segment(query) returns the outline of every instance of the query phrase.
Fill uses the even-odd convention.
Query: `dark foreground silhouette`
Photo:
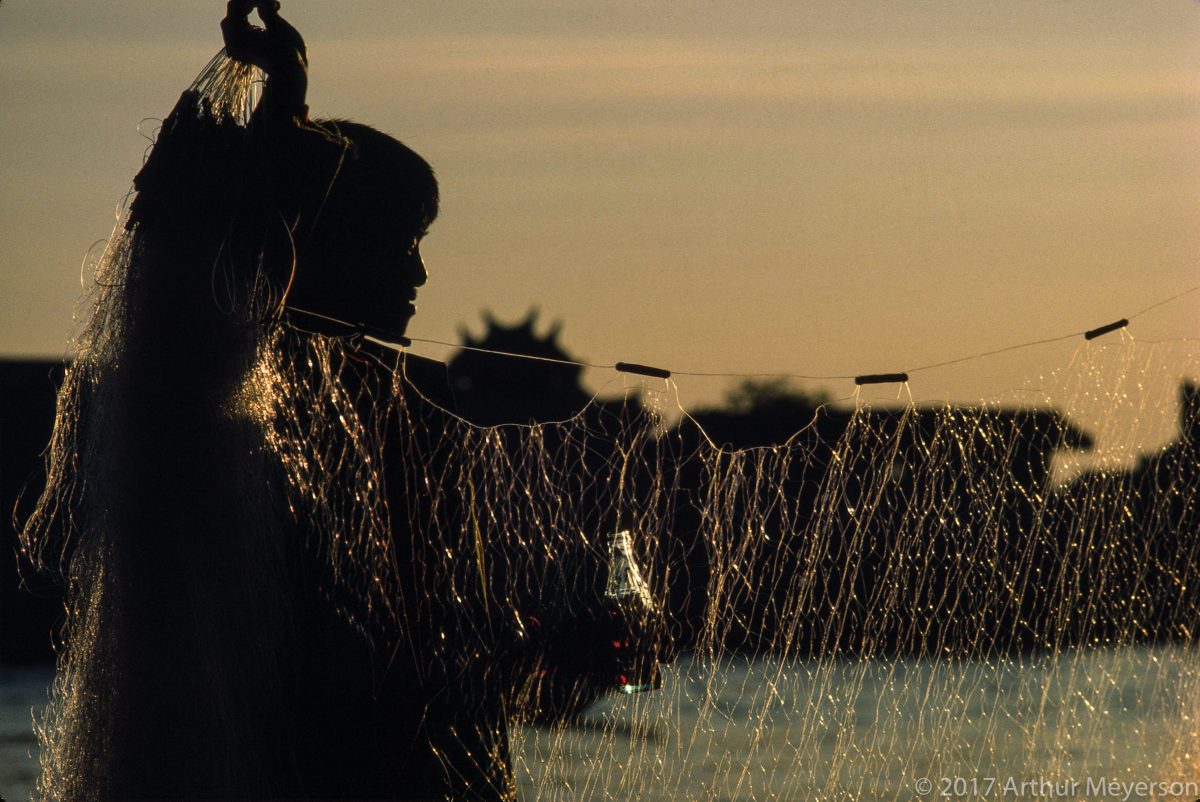
[[[177,103],[138,177],[127,223],[111,242],[97,276],[93,314],[60,390],[41,497],[29,517],[22,545],[34,581],[57,572],[68,588],[59,669],[43,745],[41,791],[55,800],[271,798],[512,799],[515,793],[507,732],[510,722],[566,716],[666,652],[663,633],[647,609],[580,588],[568,604],[547,605],[460,540],[480,531],[455,479],[465,470],[441,436],[449,425],[440,409],[404,389],[395,377],[428,369],[362,339],[368,334],[400,342],[426,276],[419,245],[438,212],[438,185],[427,162],[397,140],[359,123],[308,118],[306,48],[273,2],[232,1],[222,24],[228,55],[216,58]],[[268,74],[260,103],[249,109],[254,65]],[[603,564],[581,560],[592,590],[603,581]],[[531,576],[554,554],[539,554],[521,564]],[[255,7],[266,28],[251,27],[247,17]]]

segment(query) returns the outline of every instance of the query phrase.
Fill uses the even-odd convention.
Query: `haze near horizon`
[[[1200,114],[1200,9],[1190,3],[950,2],[699,4],[504,4],[361,2],[337,8],[307,0],[288,0],[283,8],[310,43],[312,113],[367,121],[403,139],[436,166],[443,188],[443,212],[424,248],[431,275],[410,332],[414,337],[455,342],[460,325],[477,332],[482,309],[512,321],[537,304],[546,320],[562,319],[564,346],[588,362],[636,361],[682,371],[840,376],[905,369],[1106,324],[1194,286],[1200,231],[1196,135]],[[7,3],[0,7],[0,99],[12,124],[0,130],[3,238],[0,354],[54,356],[65,353],[80,294],[80,264],[92,243],[107,236],[159,119],[220,45],[221,4]],[[1007,398],[1069,361],[1079,344],[1064,342],[919,374],[907,389],[917,401]],[[1125,335],[1146,341],[1195,337],[1200,294],[1192,294],[1135,320]],[[681,400],[688,406],[716,400],[728,380],[680,378]],[[840,380],[800,384],[845,398],[851,385]],[[1159,391],[1165,399],[1196,364],[1183,362]],[[592,388],[620,388],[621,380],[592,370]]]

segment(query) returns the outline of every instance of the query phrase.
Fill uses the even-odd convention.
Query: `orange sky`
[[[514,320],[536,303],[546,320],[563,319],[563,345],[591,362],[638,361],[680,370],[838,375],[897,370],[1101,325],[1200,283],[1200,6],[1190,2],[928,0],[924,2],[500,3],[288,0],[283,10],[309,39],[313,114],[361,119],[400,137],[429,159],[443,182],[444,210],[424,248],[431,273],[411,335],[453,341],[464,323],[478,333],[482,308]],[[0,237],[0,355],[64,354],[80,289],[80,263],[92,242],[107,236],[155,121],[218,48],[221,3],[75,2],[0,5]],[[1070,362],[1078,344],[1064,343],[916,375],[909,388],[917,400],[1002,398]],[[1134,320],[1128,334],[1142,340],[1197,336],[1200,292]],[[679,379],[685,406],[716,399],[727,381]],[[1197,369],[1186,360],[1162,374],[1167,385]],[[821,382],[836,397],[850,393],[849,382]]]

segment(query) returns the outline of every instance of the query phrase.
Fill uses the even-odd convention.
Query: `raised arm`
[[[227,5],[227,15],[221,22],[226,51],[231,58],[260,68],[268,77],[256,115],[286,123],[307,121],[308,107],[306,103],[308,58],[306,46],[300,33],[279,14],[280,4],[274,0],[230,0]],[[249,14],[256,9],[265,28],[250,24]]]

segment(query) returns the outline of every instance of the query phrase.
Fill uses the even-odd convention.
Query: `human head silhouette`
[[[308,327],[327,334],[364,333],[400,339],[415,311],[415,293],[428,277],[418,247],[438,211],[438,186],[429,163],[399,141],[369,126],[344,120],[309,121],[306,100],[308,52],[300,33],[279,15],[279,4],[273,0],[231,0],[222,26],[227,53],[236,60],[261,68],[268,78],[253,124],[262,131],[275,165],[267,199],[287,224],[288,248],[272,248],[266,267],[270,273],[279,274],[280,253],[286,257],[284,305]],[[255,8],[266,28],[252,27],[247,18]]]
[[[415,312],[416,291],[428,278],[419,246],[438,212],[438,184],[428,163],[401,142],[367,125],[339,120],[314,123],[314,127],[330,132],[346,144],[332,177],[318,169],[316,175],[300,177],[304,185],[296,187],[300,205],[295,247],[295,268],[285,302],[288,308],[305,314],[304,327],[333,334],[344,333],[346,323],[363,332],[385,337],[401,337]]]

